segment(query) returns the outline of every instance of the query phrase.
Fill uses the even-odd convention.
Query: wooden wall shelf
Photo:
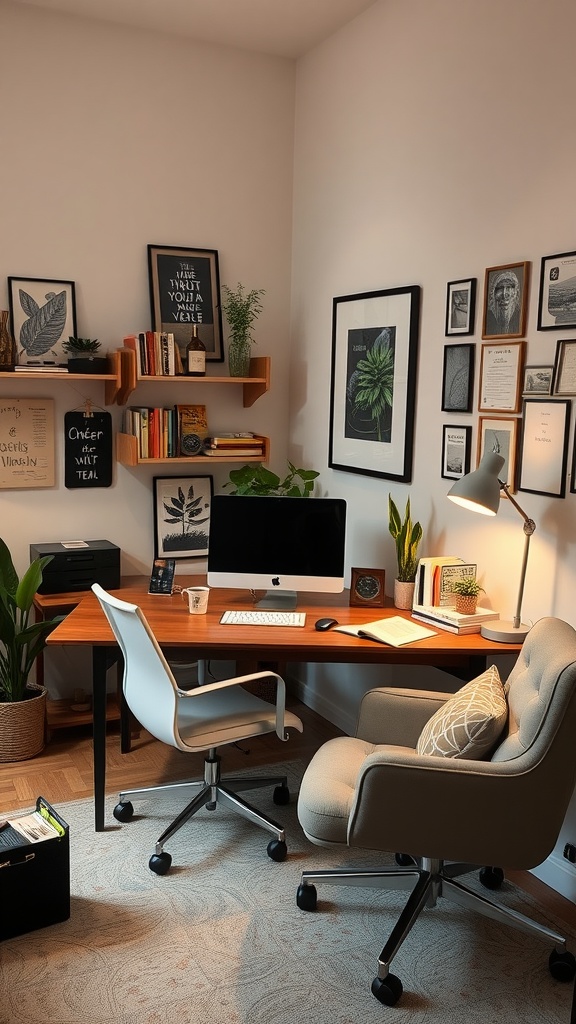
[[[117,404],[126,404],[130,394],[140,384],[150,383],[159,384],[184,384],[188,386],[223,385],[241,385],[243,389],[243,406],[248,409],[263,395],[270,389],[270,356],[253,357],[250,361],[250,373],[248,377],[234,377],[219,375],[209,375],[203,377],[181,376],[150,376],[146,375],[138,377],[136,373],[136,359],[135,352],[131,349],[121,349],[122,365],[122,374],[121,399]]]
[[[126,466],[149,465],[159,464],[166,465],[178,465],[201,464],[205,467],[213,467],[217,465],[234,463],[243,465],[247,463],[265,463],[269,461],[270,440],[266,437],[262,437],[264,452],[262,456],[251,458],[247,456],[214,457],[201,455],[195,456],[160,458],[139,458],[136,436],[120,433],[116,436],[116,458],[118,462]]]
[[[72,381],[101,381],[105,382],[105,404],[111,405],[117,402],[121,387],[121,349],[107,354],[109,372],[101,374],[52,373],[48,371],[28,371],[24,373],[19,373],[14,371],[6,372],[0,372],[0,378],[15,381],[45,381],[66,383]]]

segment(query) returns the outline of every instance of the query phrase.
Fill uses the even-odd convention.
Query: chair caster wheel
[[[132,817],[134,812],[133,806],[131,802],[122,803],[120,802],[115,807],[113,811],[113,815],[115,819],[121,822],[129,821]]]
[[[394,1006],[400,998],[403,992],[403,987],[399,978],[389,973],[385,979],[381,979],[377,977],[373,980],[371,988],[372,994],[383,1004],[387,1006]]]
[[[567,951],[559,953],[554,949],[549,958],[549,966],[550,972],[555,979],[562,982],[571,982],[576,975],[576,960],[574,956],[571,952]]]
[[[501,888],[504,880],[504,872],[500,867],[486,866],[481,869],[479,873],[479,879],[482,885],[488,889],[493,890],[497,890]]]
[[[267,854],[273,861],[280,862],[285,861],[287,854],[287,846],[285,842],[281,840],[271,840],[267,847]]]
[[[307,911],[315,911],[317,907],[317,891],[314,885],[310,885],[300,884],[297,891],[296,903],[299,909]]]
[[[283,784],[276,787],[273,793],[273,802],[277,805],[287,805],[290,800],[290,792],[287,785]]]
[[[171,855],[164,851],[160,854],[153,854],[149,861],[149,869],[160,876],[167,874],[171,866],[172,860]]]

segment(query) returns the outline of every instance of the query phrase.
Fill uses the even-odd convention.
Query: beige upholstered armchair
[[[402,993],[402,982],[389,972],[391,962],[421,912],[443,896],[498,921],[549,939],[554,946],[548,963],[554,978],[570,981],[576,973],[576,961],[561,935],[465,887],[456,877],[483,865],[479,878],[488,890],[498,889],[504,878],[502,867],[529,869],[543,862],[555,845],[576,780],[576,630],[557,618],[543,618],[530,631],[504,688],[494,667],[454,694],[391,688],[372,689],[362,699],[356,736],[331,739],[319,749],[304,774],[297,812],[306,837],[319,846],[345,845],[395,853],[397,866],[373,871],[304,871],[296,897],[302,910],[316,910],[316,886],[320,883],[364,885],[412,892],[381,954],[371,992],[384,1004],[395,1005]]]

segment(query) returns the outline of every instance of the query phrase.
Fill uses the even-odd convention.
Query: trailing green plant
[[[229,480],[223,487],[233,487],[232,495],[309,497],[313,490],[315,480],[320,474],[316,471],[297,468],[288,460],[288,472],[284,480],[261,464],[244,466],[230,471]]]
[[[73,356],[77,354],[94,354],[100,349],[101,343],[96,339],[88,339],[70,336],[67,340],[62,343],[62,349],[69,354]]]
[[[479,585],[474,577],[470,576],[457,581],[452,584],[452,592],[459,595],[477,597],[480,592],[484,592],[484,588]]]
[[[254,289],[247,291],[242,284],[238,283],[236,289],[231,289],[225,284],[222,289],[225,297],[222,303],[222,309],[228,322],[231,333],[231,344],[244,345],[254,341],[254,323],[263,309],[261,298],[265,293],[265,289]]]
[[[412,523],[409,496],[407,500],[403,521],[401,518],[396,505],[389,493],[389,531],[395,542],[398,567],[397,579],[402,582],[413,582],[416,576],[418,548],[423,534],[420,522]]]
[[[42,582],[44,568],[54,556],[44,556],[33,561],[20,580],[14,567],[11,555],[5,542],[0,538],[0,702],[18,702],[35,695],[34,691],[27,692],[28,679],[35,660],[46,644],[46,637],[63,616],[59,616],[51,620],[33,621],[31,614],[34,598]]]

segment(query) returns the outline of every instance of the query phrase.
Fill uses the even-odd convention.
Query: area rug
[[[295,895],[302,869],[392,863],[394,858],[310,846],[298,826],[295,804],[274,808],[269,791],[257,789],[248,796],[286,825],[289,854],[285,863],[272,862],[265,853],[269,835],[221,807],[202,812],[166,845],[174,859],[170,874],[159,878],[147,868],[157,837],[182,805],[182,797],[139,800],[133,820],[120,826],[112,817],[113,800],[107,800],[107,830],[95,834],[91,801],[65,803],[56,807],[71,827],[71,920],[0,943],[0,1022],[6,1024],[372,1024],[393,1020],[395,1024],[487,1024],[502,1020],[509,1024],[569,1024],[572,987],[555,981],[548,972],[548,945],[443,901],[423,914],[394,960],[393,969],[404,985],[404,996],[394,1009],[381,1005],[370,993],[378,956],[408,894],[319,886],[318,912],[308,914],[296,908]],[[558,927],[530,898],[506,882],[500,896],[514,908]],[[295,795],[303,771],[297,763],[281,766]]]

